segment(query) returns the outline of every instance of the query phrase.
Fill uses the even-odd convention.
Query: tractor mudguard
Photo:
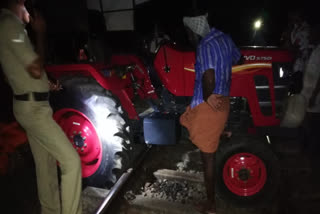
[[[108,74],[105,74],[105,77],[103,72],[99,72],[99,70],[107,69],[109,67],[103,66],[95,66],[87,64],[67,64],[63,65],[50,65],[45,67],[46,70],[50,76],[56,79],[58,79],[62,77],[63,76],[84,76],[93,77],[101,86],[107,90],[120,90],[125,87],[125,82],[119,81],[117,76],[108,76]]]
[[[93,67],[92,65],[86,64],[71,64],[69,65],[54,65],[46,66],[46,69],[50,76],[56,79],[67,76],[78,76],[93,77],[104,89],[112,91],[119,99],[123,107],[126,111],[130,119],[138,119],[138,115],[131,101],[132,96],[129,90],[125,90],[128,83],[127,83],[126,79],[120,79],[117,75],[113,75],[113,71],[110,67],[102,66],[97,66]]]
[[[138,115],[132,101],[137,96],[141,99],[156,99],[158,98],[149,76],[148,71],[142,62],[137,56],[131,55],[113,55],[111,61],[110,65],[97,64],[93,65],[85,64],[53,65],[47,66],[46,69],[50,76],[56,79],[67,76],[80,76],[93,77],[103,88],[112,92],[117,96],[126,112],[127,112],[130,119],[138,119]]]

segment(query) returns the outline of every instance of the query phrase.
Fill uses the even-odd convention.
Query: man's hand
[[[42,63],[40,58],[35,59],[31,64],[29,64],[26,68],[27,72],[29,73],[32,78],[39,79],[41,78],[43,72],[43,68]]]
[[[55,84],[54,82],[53,84],[53,82],[49,80],[48,83],[49,83],[49,87],[50,91],[59,91],[63,89],[61,84],[60,83],[58,79]]]
[[[27,68],[26,68],[31,77],[35,79],[40,79],[42,75],[42,67],[39,63],[35,62],[33,62],[33,63],[27,66]]]
[[[223,96],[222,95],[212,94],[211,94],[207,100],[207,102],[215,111],[219,111],[223,110],[224,105],[223,104],[223,99],[222,101]]]

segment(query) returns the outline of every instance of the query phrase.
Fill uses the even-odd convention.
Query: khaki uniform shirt
[[[0,62],[2,66],[4,72],[15,95],[23,94],[31,92],[48,92],[49,89],[47,76],[44,71],[40,79],[35,79],[27,72],[26,67],[29,65],[38,57],[33,48],[23,24],[19,18],[13,13],[10,10],[4,9],[0,11]]]

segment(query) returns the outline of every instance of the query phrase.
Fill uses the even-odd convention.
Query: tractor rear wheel
[[[111,187],[126,168],[130,160],[128,152],[132,149],[130,131],[126,114],[122,109],[118,100],[111,93],[100,86],[94,79],[85,77],[76,77],[65,77],[60,79],[63,90],[50,93],[50,103],[54,111],[54,118],[61,127],[80,156],[82,167],[82,175],[85,185],[100,187]]]
[[[239,206],[258,206],[268,204],[275,196],[279,188],[280,174],[280,169],[275,155],[267,143],[265,138],[257,138],[242,136],[234,136],[228,141],[221,143],[216,155],[217,179],[216,189],[218,197],[226,201]]]

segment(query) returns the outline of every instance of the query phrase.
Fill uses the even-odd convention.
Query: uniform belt
[[[30,97],[31,93],[33,96],[33,99],[36,101],[44,101],[48,100],[49,96],[49,93],[47,92],[32,92],[30,93],[29,93],[18,95],[14,95],[14,97],[16,100],[23,101],[29,101],[31,97]]]

